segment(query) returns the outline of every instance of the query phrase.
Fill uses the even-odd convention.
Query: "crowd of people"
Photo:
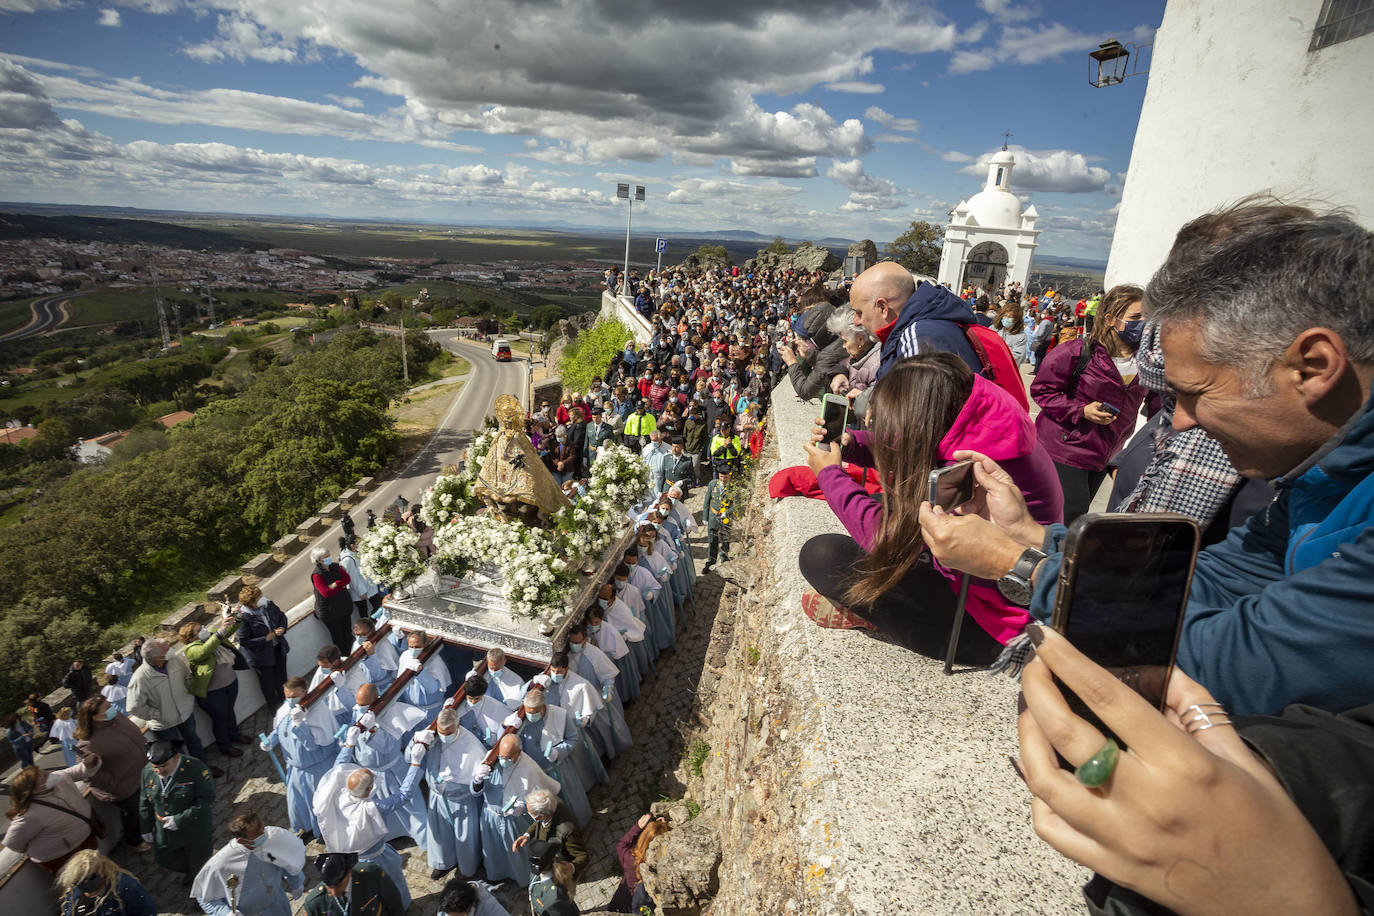
[[[804,467],[780,470],[769,492],[825,499],[846,534],[819,534],[802,547],[803,613],[821,627],[870,630],[926,656],[942,657],[964,611],[976,624],[954,646],[956,660],[1021,674],[1018,771],[1031,791],[1035,829],[1052,847],[1098,872],[1084,892],[1092,913],[1356,912],[1374,907],[1374,868],[1367,855],[1374,698],[1364,652],[1370,643],[1371,386],[1374,382],[1374,324],[1365,281],[1374,280],[1374,236],[1346,216],[1250,200],[1188,223],[1156,276],[1071,303],[1052,291],[946,289],[885,261],[842,283],[781,271],[713,270],[622,278],[608,271],[608,284],[629,289],[650,330],[645,344],[630,339],[587,389],[534,407],[526,427],[537,454],[571,499],[580,499],[599,448],[616,441],[644,457],[652,484],[628,551],[544,670],[528,669],[496,649],[477,657],[390,625],[384,587],[361,574],[351,525],[335,552],[317,548],[312,576],[318,615],[330,633],[311,678],[286,678],[285,615],[252,586],[209,627],[185,626],[176,645],[151,638],[96,680],[74,665],[68,687],[81,699],[74,716],[55,714],[36,696],[6,734],[23,760],[44,739],[62,744],[68,767],[48,774],[29,764],[11,784],[10,841],[56,875],[58,891],[90,912],[151,912],[139,882],[96,852],[99,826],[77,784],[118,807],[127,839],[181,874],[205,913],[289,913],[288,896],[304,894],[305,842],[317,836],[325,848],[305,911],[323,916],[365,896],[379,913],[402,913],[411,900],[393,841],[409,836],[444,887],[443,914],[504,913],[478,877],[527,887],[534,912],[572,913],[589,855],[581,834],[593,816],[586,794],[633,743],[625,717],[689,610],[698,572],[687,537],[699,524],[682,500],[702,486],[708,572],[729,555],[733,481],[759,451],[769,402],[783,376],[803,401],[836,394],[850,407],[838,442],[818,419]],[[1113,511],[1183,513],[1204,533],[1165,701],[1157,708],[1050,628],[1068,528],[1101,497],[1110,477]],[[289,828],[240,812],[222,849],[209,844],[216,769],[207,765],[193,710],[207,713],[220,754],[242,754],[232,712],[236,670],[252,668],[277,709],[261,749],[279,757]],[[610,907],[626,913],[651,904],[639,871],[669,823],[645,815],[617,847],[625,878]],[[929,474],[957,460],[972,460],[973,500],[949,508],[930,504]],[[1113,732],[1111,739],[1065,701],[1072,689]]]

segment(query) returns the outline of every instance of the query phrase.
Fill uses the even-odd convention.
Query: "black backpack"
[[[1080,380],[1092,358],[1095,350],[1099,345],[1094,341],[1083,339],[1083,345],[1066,381],[1064,392],[1067,397],[1075,398]]]

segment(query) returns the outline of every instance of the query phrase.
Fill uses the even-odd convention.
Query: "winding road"
[[[67,317],[62,307],[69,300],[85,294],[79,291],[40,298],[31,303],[32,316],[29,322],[19,328],[0,336],[0,342],[14,340],[48,332],[57,328]]]
[[[463,341],[455,331],[431,332],[431,337],[451,352],[467,360],[472,367],[462,388],[457,392],[430,440],[399,472],[387,480],[350,511],[360,535],[366,528],[366,509],[372,508],[378,515],[400,495],[417,504],[423,493],[446,464],[457,463],[468,443],[470,431],[481,425],[497,395],[507,393],[520,397],[526,383],[526,368],[522,359],[500,364],[494,361],[488,348]],[[309,575],[313,567],[308,547],[266,579],[260,586],[280,607],[288,611],[312,596]],[[325,546],[336,557],[342,526],[336,522],[309,546]]]

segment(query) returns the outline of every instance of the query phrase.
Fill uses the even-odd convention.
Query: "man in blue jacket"
[[[866,270],[856,279],[850,292],[850,305],[855,310],[855,322],[877,336],[882,343],[880,366],[875,377],[879,380],[901,359],[932,351],[946,351],[958,356],[976,373],[982,372],[982,365],[963,329],[976,320],[970,306],[943,286],[923,283],[918,288],[910,271],[899,263],[885,260]]]
[[[1199,555],[1178,648],[1177,663],[1234,714],[1271,714],[1294,702],[1340,712],[1374,700],[1374,425],[1370,396],[1374,370],[1374,234],[1342,215],[1323,215],[1298,207],[1244,202],[1231,209],[1198,218],[1181,229],[1170,256],[1145,290],[1147,313],[1159,322],[1167,379],[1177,395],[1175,429],[1199,426],[1213,436],[1242,475],[1277,481],[1274,503]],[[1064,528],[1029,525],[1013,486],[983,471],[995,522],[921,509],[924,540],[941,563],[996,581],[1006,594],[1033,588],[1032,614],[1047,620],[1053,602]]]

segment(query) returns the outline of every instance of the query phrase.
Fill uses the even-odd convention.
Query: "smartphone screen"
[[[935,470],[930,473],[928,498],[931,504],[946,510],[962,505],[972,499],[974,486],[973,465],[971,460],[966,459]]]
[[[822,441],[828,443],[839,442],[843,434],[848,413],[848,402],[845,398],[831,394],[826,394],[823,404],[822,419],[825,431]]]
[[[1198,528],[1191,518],[1173,514],[1088,514],[1077,519],[1069,531],[1052,624],[1083,653],[1127,683],[1159,709],[1163,709],[1199,542]],[[1068,689],[1063,690],[1071,708],[1106,734],[1112,734]]]

